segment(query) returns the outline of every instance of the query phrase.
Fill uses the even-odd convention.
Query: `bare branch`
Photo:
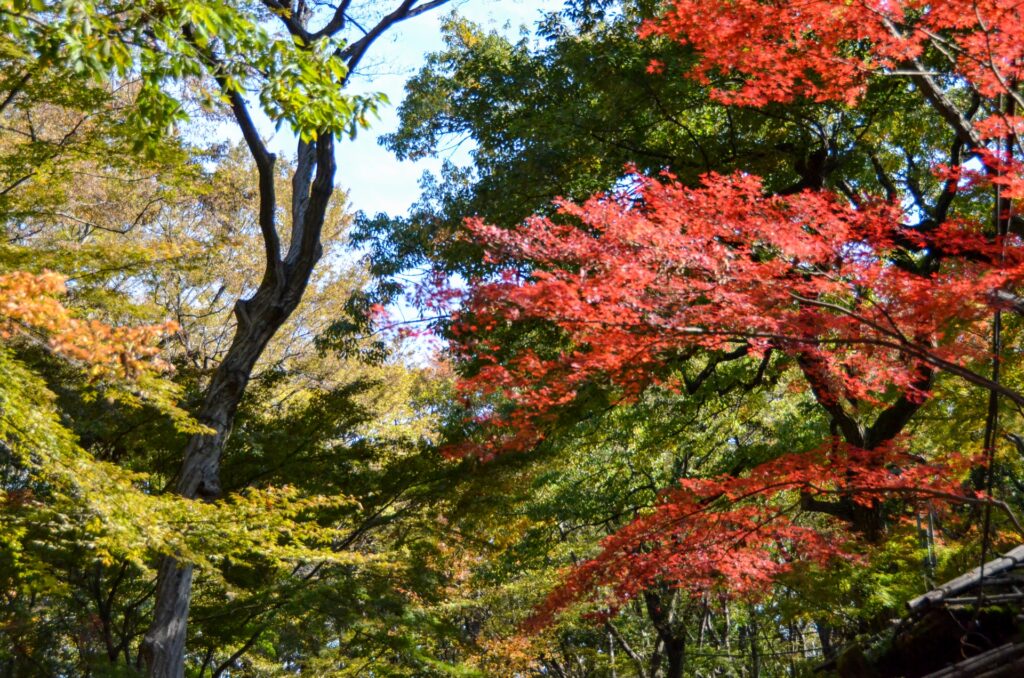
[[[347,17],[346,13],[353,0],[343,0],[339,4],[330,20],[323,27],[312,34],[312,40],[318,40],[324,37],[331,37],[335,35],[344,28]]]
[[[383,33],[396,24],[424,13],[445,4],[450,0],[431,0],[420,5],[416,5],[416,0],[403,0],[399,6],[392,12],[384,17],[360,39],[350,44],[339,52],[339,56],[345,60],[351,73],[357,66],[369,48]]]
[[[265,246],[266,264],[265,276],[280,280],[281,248],[280,241],[276,226],[276,194],[274,182],[274,170],[275,156],[267,150],[255,127],[242,96],[237,91],[230,91],[228,95],[231,102],[232,111],[256,165],[259,177],[259,212],[258,219]]]

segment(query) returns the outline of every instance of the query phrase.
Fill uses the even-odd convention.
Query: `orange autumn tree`
[[[145,402],[175,420],[183,429],[197,426],[177,404],[179,389],[164,377],[171,367],[159,358],[159,341],[177,328],[174,323],[121,328],[76,314],[59,299],[66,291],[64,277],[51,272],[35,273],[15,271],[0,274],[0,405],[0,459],[5,470],[0,490],[0,539],[5,555],[0,567],[9,605],[46,576],[47,566],[33,555],[41,542],[48,549],[81,538],[81,532],[88,533],[98,558],[106,559],[131,552],[137,558],[149,516],[126,516],[124,499],[143,496],[133,484],[139,479],[111,464],[98,463],[80,447],[62,419],[51,386],[23,359],[26,349],[40,348],[72,367],[67,376],[80,383],[63,385],[135,407]]]
[[[756,176],[706,174],[699,186],[684,185],[667,173],[659,178],[627,175],[628,188],[579,203],[563,202],[554,218],[534,217],[512,231],[470,221],[469,235],[504,272],[499,278],[473,281],[452,329],[454,354],[471,366],[459,386],[473,414],[470,438],[449,451],[486,457],[531,449],[542,441],[594,383],[614,393],[613,404],[629,404],[654,387],[686,392],[695,388],[672,369],[680,357],[703,351],[712,361],[780,355],[794,365],[831,422],[835,438],[810,451],[797,451],[739,475],[680,481],[649,512],[604,541],[599,555],[575,568],[549,599],[537,621],[598,590],[613,608],[654,585],[738,593],[761,591],[796,564],[846,557],[849,530],[876,541],[884,536],[883,497],[992,504],[997,501],[962,484],[976,450],[953,450],[927,461],[914,452],[905,428],[929,398],[938,374],[952,375],[992,395],[985,447],[991,453],[998,428],[998,397],[1022,406],[1024,395],[999,380],[1002,313],[1023,310],[1024,255],[1014,208],[1024,186],[1018,156],[1019,69],[1024,62],[1021,9],[1004,2],[670,2],[662,16],[643,25],[642,35],[687,43],[698,59],[687,75],[708,86],[712,97],[729,106],[770,106],[834,102],[855,108],[875,83],[901,77],[952,139],[950,153],[934,166],[944,190],[931,204],[900,199],[895,189],[880,197],[847,185],[832,191],[825,181],[805,181],[799,190],[770,195]],[[519,327],[557,337],[556,349],[536,350],[494,342]],[[799,522],[799,512],[826,513],[840,520]],[[890,189],[884,168],[876,167],[880,182]],[[667,65],[651,63],[652,78]]]
[[[75,316],[56,298],[66,292],[64,277],[52,272],[37,274],[18,272],[0,274],[0,339],[31,338],[42,342],[54,353],[88,367],[94,378],[107,377],[117,379],[136,378],[146,373],[162,373],[170,366],[158,357],[158,340],[177,330],[176,322],[130,327],[117,327],[95,320],[87,320]]]

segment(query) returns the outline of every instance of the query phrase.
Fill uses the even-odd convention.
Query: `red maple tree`
[[[1013,156],[1019,126],[1017,84],[1024,66],[1024,9],[1008,0],[883,1],[791,0],[674,0],[662,16],[643,25],[642,34],[664,36],[691,45],[699,59],[689,76],[710,85],[713,98],[734,105],[836,100],[855,106],[873,78],[907,77],[950,130],[975,163],[936,168],[946,182],[943,215],[922,226],[897,202],[812,189],[789,195],[768,195],[756,176],[707,174],[699,186],[684,186],[669,174],[655,179],[633,175],[630,189],[560,206],[557,217],[531,219],[511,232],[471,220],[468,231],[495,262],[509,265],[501,279],[474,282],[453,328],[454,351],[479,367],[458,386],[470,404],[498,396],[511,406],[479,408],[480,435],[450,451],[486,457],[533,447],[588,383],[605,384],[626,404],[651,386],[683,390],[666,365],[683,351],[702,350],[713,356],[759,356],[778,351],[794,361],[840,438],[814,451],[787,455],[738,476],[683,481],[664,493],[654,510],[606,540],[599,555],[576,569],[550,598],[541,619],[600,586],[611,586],[615,603],[657,582],[698,592],[723,587],[735,592],[757,590],[801,560],[819,562],[842,555],[843,532],[798,525],[791,516],[802,507],[822,507],[821,497],[840,497],[830,511],[867,533],[865,520],[885,494],[987,502],[958,484],[967,461],[957,454],[927,463],[909,454],[899,434],[929,396],[935,374],[942,370],[1024,406],[1024,396],[981,373],[992,356],[989,339],[994,311],[1023,308],[1016,291],[1024,282],[1024,246],[1009,230],[1014,202],[1024,196],[1024,173]],[[487,333],[521,323],[542,323],[557,329],[566,348],[553,355],[493,345]],[[988,223],[949,216],[948,203],[970,184],[996,188],[997,234]],[[978,99],[970,112],[958,107],[949,82]]]

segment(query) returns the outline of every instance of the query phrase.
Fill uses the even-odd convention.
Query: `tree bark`
[[[153,678],[181,678],[184,674],[184,659],[193,572],[193,566],[187,563],[179,564],[175,559],[168,557],[163,559],[159,568],[154,621],[145,636],[141,650],[141,655],[147,666],[147,675]]]

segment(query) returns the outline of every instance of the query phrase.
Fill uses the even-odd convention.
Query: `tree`
[[[5,311],[0,358],[5,378],[0,394],[0,434],[3,469],[3,512],[0,535],[6,548],[0,571],[4,584],[4,629],[0,652],[6,672],[64,673],[71,666],[83,671],[105,668],[92,654],[102,646],[108,672],[123,654],[128,664],[132,639],[136,636],[137,608],[150,597],[132,585],[155,553],[177,552],[209,567],[211,551],[233,559],[257,550],[267,563],[312,557],[311,529],[320,535],[319,549],[336,539],[308,521],[309,514],[327,507],[332,502],[311,501],[284,487],[239,493],[216,507],[149,492],[153,478],[94,456],[80,446],[70,411],[38,368],[50,355],[61,361],[60,390],[110,409],[114,403],[170,418],[185,435],[199,428],[176,404],[181,388],[168,379],[169,364],[156,358],[160,348],[153,345],[175,326],[112,327],[94,318],[80,318],[56,299],[63,286],[58,275],[4,274],[0,286]],[[98,605],[94,616],[88,613],[93,595]],[[124,630],[113,628],[118,616],[123,616]],[[136,600],[129,605],[115,594]]]
[[[123,388],[96,371],[88,380],[75,366],[19,338],[9,348],[33,375],[31,381],[3,365],[12,401],[59,417],[68,448],[27,468],[3,456],[4,490],[28,501],[4,503],[3,540],[18,557],[0,562],[5,594],[0,663],[8,673],[124,675],[139,666],[138,645],[152,606],[154,559],[168,553],[189,556],[203,572],[194,597],[187,670],[220,673],[241,670],[273,674],[282,663],[312,671],[355,671],[361,666],[425,676],[444,671],[445,628],[428,609],[443,578],[432,545],[437,529],[431,519],[450,470],[429,450],[433,372],[382,360],[379,346],[350,337],[347,305],[366,283],[364,268],[343,252],[349,219],[337,201],[324,220],[324,265],[313,272],[309,292],[256,365],[228,447],[222,479],[226,500],[201,504],[160,494],[181,463],[177,455],[195,424],[178,409],[173,418],[138,395],[138,379]],[[123,165],[108,165],[109,148],[89,146],[92,135],[106,139],[121,121],[116,113],[53,107],[25,96],[12,105],[2,141],[20,140],[30,123],[41,140],[68,137],[64,152],[40,164],[35,175],[9,192],[4,224],[9,239],[0,256],[4,269],[59,269],[69,277],[66,317],[138,323],[176,317],[178,326],[161,340],[159,357],[173,368],[159,383],[171,393],[165,404],[196,408],[206,381],[230,341],[232,301],[262,269],[254,166],[244,147],[193,149],[167,138],[149,161],[126,152]],[[277,162],[277,195],[287,205],[292,164]],[[312,528],[327,537],[320,553],[296,548]],[[56,474],[71,459],[80,479]],[[3,441],[11,443],[12,428],[4,428]],[[251,507],[267,512],[254,520]],[[13,411],[4,404],[4,424]]]
[[[355,234],[373,247],[373,269],[381,275],[428,264],[469,277],[480,273],[480,250],[458,237],[464,217],[480,216],[492,224],[510,228],[532,214],[550,214],[556,196],[578,201],[616,186],[627,162],[649,175],[668,167],[688,186],[709,170],[727,174],[740,169],[760,175],[770,191],[787,192],[825,185],[839,191],[885,192],[884,182],[911,201],[914,194],[929,203],[943,189],[927,169],[928,158],[949,152],[948,136],[900,79],[881,80],[855,110],[834,102],[791,102],[755,108],[726,107],[709,98],[708,88],[684,76],[694,57],[687,47],[668,40],[636,40],[639,24],[654,13],[651,2],[568,3],[564,11],[547,16],[538,39],[513,41],[461,21],[447,26],[447,48],[429,59],[421,73],[409,83],[398,132],[386,137],[386,144],[401,157],[446,156],[451,145],[473,143],[474,149],[467,166],[448,166],[424,184],[423,197],[407,218],[362,217]],[[652,78],[645,72],[652,59],[667,65],[665,76]],[[594,14],[596,5],[614,6],[614,11]],[[880,184],[876,164],[886,180]]]
[[[943,195],[943,179],[932,175],[927,163],[951,152],[947,129],[899,78],[877,79],[855,110],[836,102],[793,101],[754,109],[722,106],[709,99],[708,88],[683,77],[693,59],[692,50],[668,40],[635,40],[636,25],[654,9],[641,3],[572,3],[546,20],[540,41],[512,43],[462,23],[449,27],[449,48],[433,57],[409,89],[400,130],[388,140],[398,153],[439,154],[468,139],[477,144],[468,167],[450,168],[424,185],[423,199],[408,219],[364,219],[357,230],[373,244],[375,271],[385,274],[426,264],[470,278],[493,273],[503,262],[485,258],[478,243],[465,235],[462,220],[471,215],[510,229],[532,212],[551,215],[553,195],[583,201],[591,192],[632,181],[622,166],[629,159],[644,173],[655,174],[668,163],[684,185],[695,186],[702,171],[734,172],[738,168],[762,174],[768,193],[795,193],[807,187],[826,186],[845,195],[889,194],[929,212]],[[628,411],[645,423],[651,415],[639,404],[611,406],[617,395],[599,379],[586,383],[575,400],[544,425],[544,439],[533,451],[520,484],[557,474],[561,455],[592,457],[582,465],[589,480],[617,453],[630,468],[642,468],[647,454],[641,437],[612,451],[590,448],[592,438],[635,436]],[[665,371],[690,381],[670,401],[679,413],[665,427],[700,440],[703,425],[718,430],[729,427],[732,416],[709,404],[710,419],[690,417],[706,390],[736,389],[749,395],[734,407],[745,413],[780,376],[795,389],[793,363],[776,350],[764,361],[734,351],[709,355],[695,348],[673,356]],[[892,595],[883,552],[876,567],[832,567],[830,600],[801,586],[803,598],[793,592],[794,578],[788,578],[778,598],[806,631],[810,614],[823,623],[821,645],[832,649],[885,614],[871,600],[890,600],[891,614],[898,614],[899,594]],[[652,474],[654,487],[671,488],[677,478],[741,473],[784,452],[817,447],[830,429],[805,408],[761,432],[768,447],[755,452],[728,440],[708,441],[708,463],[681,465],[675,475]],[[607,516],[602,503],[585,519],[573,509],[589,505],[570,491],[543,504],[560,529],[536,526],[541,545],[561,541],[562,525],[573,534],[573,554],[590,553],[604,531],[589,524]],[[734,652],[744,608],[731,603],[709,607],[702,618],[677,617],[676,628],[714,646],[722,662]],[[942,439],[937,423],[949,415],[971,419],[985,410],[978,397],[940,381],[932,388],[945,396],[931,399],[910,423],[918,441]],[[525,322],[486,330],[487,341],[502,347],[504,357],[528,349],[553,359],[565,343],[543,323]],[[570,616],[543,653],[573,671],[583,635],[572,630]],[[629,606],[618,624],[631,648],[648,657],[643,635],[655,632],[645,612]],[[526,594],[548,580],[542,575],[518,589],[519,576],[507,568],[508,587],[521,595],[513,605],[533,605],[537,599]],[[548,568],[575,562],[566,552],[552,549],[538,556]],[[959,195],[961,207],[983,214],[983,193]],[[966,427],[944,428],[946,439],[974,445]],[[458,441],[475,426],[455,417],[448,432]],[[665,64],[665,75],[653,78],[643,74],[653,58]],[[889,524],[885,532],[906,545],[905,526]],[[498,481],[493,491],[508,499],[517,485]],[[913,571],[901,572],[903,591],[914,591]],[[637,511],[648,509],[655,499],[636,493]],[[785,412],[793,398],[783,397],[767,406]],[[503,504],[511,523],[525,518]],[[495,585],[492,577],[481,577],[483,587]],[[623,492],[632,486],[620,473]],[[818,502],[821,509],[848,511]],[[716,625],[722,634],[700,631]],[[473,375],[472,361],[461,368]]]
[[[1009,366],[998,350],[1002,309],[1015,306],[1020,254],[1011,202],[1018,198],[1015,122],[1018,47],[1014,11],[991,5],[971,9],[952,2],[938,6],[811,3],[768,5],[753,3],[674,3],[642,31],[690,44],[698,58],[690,76],[710,86],[713,97],[729,105],[758,106],[843,102],[855,117],[861,105],[879,115],[914,116],[952,139],[932,194],[918,184],[920,149],[908,151],[895,181],[886,162],[868,148],[827,149],[837,169],[863,153],[883,191],[871,198],[868,185],[825,170],[815,183],[773,192],[749,174],[707,174],[698,186],[633,176],[631,188],[576,204],[564,201],[556,217],[535,217],[514,230],[470,224],[471,239],[507,270],[501,280],[474,282],[454,328],[456,349],[470,370],[462,385],[467,395],[486,403],[466,426],[470,439],[452,451],[487,456],[532,448],[558,427],[596,387],[609,393],[612,404],[633,402],[652,387],[683,391],[689,386],[676,367],[696,350],[710,352],[712,362],[781,353],[801,374],[841,440],[758,466],[742,476],[687,480],[665,493],[653,512],[608,540],[599,556],[580,568],[549,604],[555,610],[586,591],[609,584],[619,603],[661,584],[697,591],[759,589],[804,556],[813,563],[840,553],[835,529],[789,521],[786,506],[842,517],[872,540],[883,534],[881,495],[942,496],[955,501],[994,503],[961,490],[962,460],[933,458],[951,466],[923,465],[900,435],[936,387],[936,373],[952,374],[992,394],[984,450],[994,450],[999,396],[1019,405],[1022,394],[1000,383],[999,370]],[[920,96],[910,112],[876,104],[905,76]],[[544,332],[551,340],[542,346],[507,345],[499,340],[516,332]],[[899,148],[907,143],[893,127],[877,127],[882,147]],[[977,172],[962,163],[964,152],[981,160]],[[993,376],[981,373],[994,352],[997,368]],[[995,352],[982,338],[991,330],[997,337]],[[658,78],[665,64],[651,62],[650,71]],[[761,499],[782,492],[776,503]]]
[[[175,488],[182,497],[214,501],[221,496],[220,462],[229,432],[252,371],[268,344],[299,304],[322,251],[321,235],[333,192],[336,135],[365,126],[378,101],[374,98],[346,96],[343,91],[349,75],[361,62],[371,45],[393,25],[444,4],[444,0],[421,2],[407,0],[381,11],[369,2],[360,7],[346,1],[324,13],[308,3],[169,3],[156,12],[106,3],[79,3],[51,7],[8,3],[2,9],[7,66],[5,107],[48,79],[76,73],[103,83],[139,77],[126,123],[141,150],[149,149],[173,126],[187,120],[186,105],[174,90],[188,83],[198,89],[207,106],[230,110],[253,158],[259,178],[259,219],[265,261],[260,280],[245,286],[249,295],[235,304],[236,328],[231,344],[205,388],[205,400],[195,415],[203,428],[188,444]],[[158,581],[155,616],[144,644],[150,676],[183,676],[185,636],[193,567],[184,559],[166,558]],[[288,125],[299,135],[290,206],[283,210],[275,197],[275,158],[267,149],[251,115],[249,89],[257,89],[261,109],[275,122]],[[286,234],[279,222],[291,223]]]

